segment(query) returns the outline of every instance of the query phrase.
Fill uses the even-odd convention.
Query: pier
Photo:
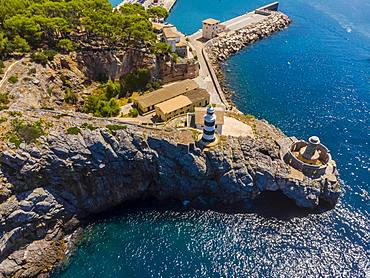
[[[211,102],[217,104],[221,104],[230,110],[232,106],[227,99],[221,86],[219,80],[220,70],[217,63],[224,60],[230,55],[236,52],[247,45],[256,41],[261,38],[269,35],[274,32],[286,27],[290,22],[289,18],[281,13],[277,12],[279,4],[277,1],[247,13],[220,23],[216,20],[210,19],[206,21],[217,24],[216,29],[220,32],[212,38],[208,40],[204,38],[204,31],[201,29],[189,36],[189,41],[196,53],[200,64],[200,72],[199,77],[195,79],[199,86],[208,90],[211,95]],[[226,52],[224,53],[222,48],[226,48]],[[261,27],[268,30],[259,30]],[[238,44],[235,47],[231,44]],[[277,18],[272,18],[275,14]],[[249,37],[250,33],[254,36]]]

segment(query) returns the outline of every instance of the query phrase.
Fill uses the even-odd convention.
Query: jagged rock
[[[279,157],[279,149],[273,140],[228,137],[225,144],[205,152],[200,151],[180,145],[173,141],[175,130],[168,137],[143,129],[129,128],[120,131],[114,136],[104,129],[84,130],[78,135],[68,135],[60,131],[51,131],[49,135],[40,139],[39,144],[5,151],[0,155],[0,172],[12,186],[12,195],[0,205],[0,272],[4,275],[37,275],[45,270],[45,264],[39,261],[47,261],[48,268],[63,257],[63,245],[60,241],[65,233],[73,231],[78,223],[78,218],[84,218],[91,214],[103,211],[125,202],[148,196],[161,200],[171,199],[186,202],[187,206],[198,206],[212,208],[247,206],[254,197],[266,190],[280,190],[300,206],[311,208],[317,206],[322,199],[334,204],[339,197],[340,189],[335,175],[328,180],[313,180],[306,178],[300,181],[291,179],[289,168]]]

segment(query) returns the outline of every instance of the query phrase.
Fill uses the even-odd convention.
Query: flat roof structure
[[[178,38],[182,36],[182,35],[177,29],[175,26],[165,26],[162,28],[164,36],[168,39],[174,38]]]
[[[198,88],[198,84],[193,80],[187,79],[188,80],[181,81],[171,85],[166,86],[160,89],[150,93],[144,95],[137,98],[136,101],[140,108],[144,110],[148,108],[156,105],[160,103],[164,102],[168,100],[184,94],[189,91],[194,90]]]
[[[210,94],[204,89],[199,89],[199,88],[190,91],[184,94],[171,99],[156,105],[156,107],[160,109],[164,114],[170,113],[177,110],[185,107],[194,103],[196,103],[205,99],[209,99],[210,98]]]
[[[212,25],[220,23],[220,21],[212,18],[209,18],[205,20],[204,19],[202,23],[210,25]]]
[[[187,106],[192,104],[192,102],[189,98],[184,95],[181,95],[166,101],[162,103],[156,105],[156,107],[160,109],[164,114],[170,113],[179,109]]]
[[[195,124],[198,125],[204,125],[204,115],[205,115],[207,111],[207,107],[196,107],[194,112],[195,114]],[[223,125],[224,123],[224,119],[225,111],[223,107],[217,106],[215,108],[216,121],[216,125]]]

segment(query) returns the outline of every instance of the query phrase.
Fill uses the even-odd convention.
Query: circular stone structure
[[[313,136],[309,138],[308,142],[301,140],[292,143],[284,157],[284,161],[289,165],[294,168],[300,171],[307,176],[311,177],[316,178],[320,177],[328,172],[334,173],[336,169],[335,163],[332,159],[329,151],[325,145],[321,144],[320,140],[317,136]]]

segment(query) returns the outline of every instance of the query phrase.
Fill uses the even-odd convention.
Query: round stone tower
[[[207,112],[204,116],[204,124],[202,140],[205,144],[213,143],[215,140],[215,133],[216,127],[215,129],[216,122],[216,118],[215,111],[214,107],[210,106],[207,108]]]
[[[310,161],[317,161],[320,155],[318,151],[317,152],[318,147],[320,144],[320,140],[317,136],[313,136],[309,138],[306,148],[302,148],[301,153],[301,154],[303,158]]]

